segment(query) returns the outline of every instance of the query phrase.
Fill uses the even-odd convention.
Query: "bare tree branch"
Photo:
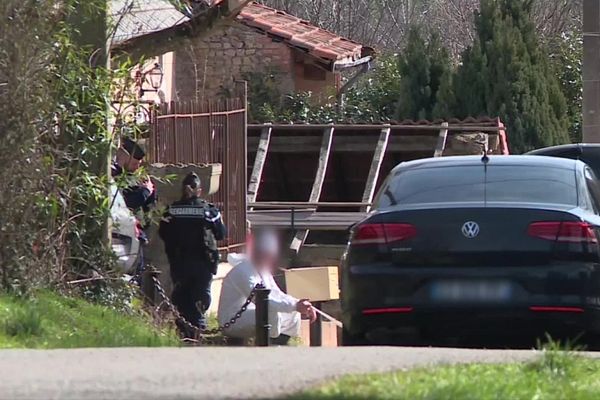
[[[402,46],[407,32],[410,26],[417,25],[438,33],[455,60],[463,50],[472,43],[474,36],[473,16],[479,5],[479,0],[301,0],[262,0],[265,4],[286,11],[317,25],[383,51],[398,51]],[[550,43],[568,29],[576,29],[581,23],[581,0],[534,0],[533,18],[537,29],[543,39]]]

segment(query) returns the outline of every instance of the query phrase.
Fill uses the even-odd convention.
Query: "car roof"
[[[498,165],[505,166],[529,166],[550,167],[575,170],[578,165],[585,166],[583,162],[577,160],[562,158],[541,156],[529,155],[511,155],[507,156],[489,156],[488,166],[494,166]],[[451,157],[445,157],[421,159],[402,163],[395,167],[392,172],[394,173],[402,171],[425,168],[437,168],[461,166],[483,165],[482,156],[453,156]]]
[[[560,152],[564,151],[573,150],[583,150],[584,148],[593,149],[600,149],[600,144],[592,143],[578,143],[576,144],[568,144],[549,147],[534,150],[525,154],[528,155],[542,155],[548,153]]]

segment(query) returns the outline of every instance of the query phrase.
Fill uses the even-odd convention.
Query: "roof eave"
[[[332,68],[333,72],[337,72],[357,67],[367,64],[373,61],[374,57],[375,56],[370,55],[357,59],[347,59],[335,61]]]

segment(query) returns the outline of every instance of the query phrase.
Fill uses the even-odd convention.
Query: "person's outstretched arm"
[[[205,215],[206,220],[210,223],[211,230],[215,236],[216,240],[221,240],[225,239],[227,232],[226,225],[223,223],[221,211],[212,205],[208,210],[206,217]]]

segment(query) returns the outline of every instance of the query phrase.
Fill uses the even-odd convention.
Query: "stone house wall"
[[[304,91],[320,92],[333,91],[337,83],[337,77],[333,73],[305,64],[306,56],[287,45],[240,23],[233,22],[229,25],[215,30],[210,36],[200,39],[190,39],[177,50],[175,58],[175,88],[176,98],[183,101],[193,99],[204,100],[229,94],[236,80],[242,80],[250,74],[275,72],[279,92],[283,94]]]

